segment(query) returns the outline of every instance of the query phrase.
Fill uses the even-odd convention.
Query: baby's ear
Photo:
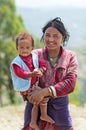
[[[32,46],[32,51],[34,48],[34,46]]]
[[[16,50],[18,50],[18,46],[16,44]]]

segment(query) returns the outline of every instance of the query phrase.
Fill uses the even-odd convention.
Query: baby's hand
[[[43,75],[42,71],[39,69],[34,69],[34,73],[36,74],[36,77],[42,77]]]

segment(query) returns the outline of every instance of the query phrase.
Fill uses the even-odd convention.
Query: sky
[[[52,6],[50,7],[54,6],[58,6],[59,8],[59,6],[72,7],[85,8],[86,8],[86,0],[15,0],[15,2],[17,6],[30,7],[47,7]]]

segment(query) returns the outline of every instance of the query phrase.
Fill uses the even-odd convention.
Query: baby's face
[[[16,47],[18,51],[19,55],[24,56],[22,57],[26,57],[30,55],[32,50],[33,50],[32,41],[31,39],[22,39],[24,40],[20,40],[17,47]]]

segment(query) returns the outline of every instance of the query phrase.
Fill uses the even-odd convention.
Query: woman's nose
[[[53,41],[55,39],[53,37],[49,37],[49,41]]]

